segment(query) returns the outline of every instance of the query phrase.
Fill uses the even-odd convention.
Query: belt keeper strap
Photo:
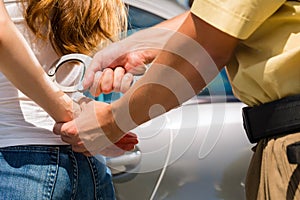
[[[291,144],[287,146],[287,150],[286,150],[289,163],[294,164],[300,164],[300,142],[296,142],[296,143]]]
[[[257,106],[251,107],[243,107],[243,114],[244,128],[250,142],[255,143],[261,139],[279,136],[287,134],[294,133],[300,131],[300,95],[295,95],[297,96],[292,96]]]

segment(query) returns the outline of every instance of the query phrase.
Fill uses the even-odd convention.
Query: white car
[[[243,128],[241,110],[245,105],[234,98],[224,70],[218,77],[201,93],[188,101],[181,106],[136,128],[133,132],[139,136],[139,143],[134,151],[126,153],[125,155],[114,158],[107,158],[107,164],[111,168],[118,200],[150,200],[154,199],[179,200],[203,200],[218,200],[222,199],[239,200],[245,199],[244,190],[244,183],[247,170],[252,153],[251,150],[252,144],[249,143]],[[174,1],[153,0],[149,1],[125,0],[126,3],[130,4],[129,11],[134,10],[132,18],[141,19],[146,16],[152,16],[158,20],[163,20],[184,12],[185,8]],[[158,9],[153,8],[150,4],[155,5]],[[143,20],[140,24],[144,25]]]

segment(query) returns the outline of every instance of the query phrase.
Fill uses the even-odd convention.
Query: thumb
[[[77,135],[78,133],[77,127],[76,126],[74,120],[64,123],[56,123],[53,128],[53,133],[57,135]]]
[[[95,69],[97,68],[92,67],[92,66],[96,66],[92,64],[94,63],[92,63],[91,66],[90,65],[87,69],[84,76],[82,84],[84,90],[85,90],[91,87],[94,81],[94,77],[97,70]],[[96,61],[96,60],[94,61],[94,60],[91,62],[97,62]]]

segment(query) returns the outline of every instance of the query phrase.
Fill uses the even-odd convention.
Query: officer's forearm
[[[147,121],[168,111],[171,109],[176,107],[195,95],[205,86],[205,82],[199,73],[188,63],[181,58],[168,52],[162,52],[159,57],[158,60],[153,63],[146,75],[139,80],[130,90],[126,92],[122,98],[112,103],[111,107],[115,123],[124,133]],[[160,59],[164,59],[165,58],[171,60],[172,68],[159,64]]]
[[[230,57],[237,43],[237,39],[225,34],[197,18],[190,13],[186,19],[184,24],[179,28],[179,31],[173,34],[144,77],[139,80],[123,97],[111,105],[112,111],[116,124],[122,131],[126,132],[147,121],[152,118],[162,114],[171,109],[181,104],[198,93],[218,74],[220,69],[224,66]],[[223,46],[228,48],[219,48]]]

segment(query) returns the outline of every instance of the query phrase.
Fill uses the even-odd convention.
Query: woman
[[[44,0],[39,1],[31,0],[19,2],[10,0],[4,2],[6,9],[19,30],[28,42],[30,49],[25,45],[14,46],[15,42],[23,42],[21,36],[15,37],[8,34],[16,32],[11,24],[5,20],[7,16],[2,0],[0,4],[0,22],[8,29],[0,31],[1,72],[0,77],[0,93],[1,97],[0,106],[1,111],[0,116],[0,199],[115,199],[110,175],[105,165],[100,160],[73,152],[70,147],[63,142],[56,136],[52,132],[54,121],[67,121],[73,118],[73,105],[72,101],[47,80],[44,72],[39,69],[39,62],[46,72],[59,56],[70,53],[82,53],[90,55],[112,41],[117,40],[121,32],[126,29],[126,13],[122,2],[118,0],[86,1],[62,0],[58,1]],[[48,114],[30,99],[11,84],[6,77],[15,85],[34,100],[46,110]],[[68,75],[63,81],[67,82],[73,79]],[[38,60],[35,60],[31,50],[33,51]],[[22,73],[16,73],[17,68]],[[43,83],[43,85],[33,85],[38,83]],[[24,69],[25,66],[33,70]],[[51,105],[55,106],[47,106],[47,101]]]

